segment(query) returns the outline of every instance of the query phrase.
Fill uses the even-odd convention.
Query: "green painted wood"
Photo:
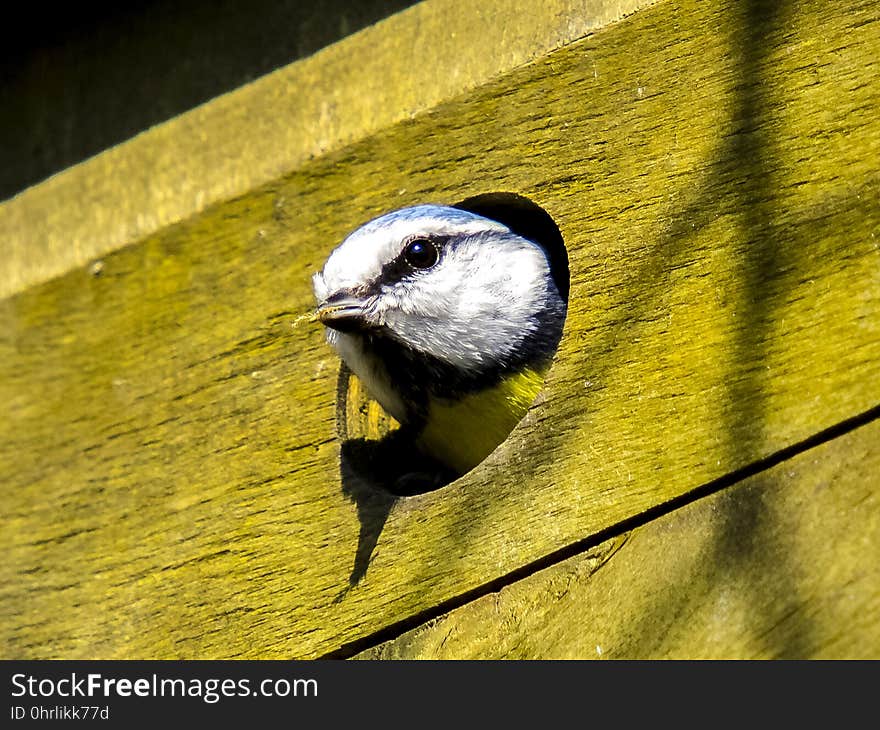
[[[0,298],[65,273],[206,210],[215,203],[244,195],[303,166],[308,160],[357,141],[398,123],[600,29],[653,0],[488,0],[476,6],[467,0],[431,0],[412,7],[303,59],[198,107],[56,175],[0,205]],[[45,74],[28,86],[31,94],[67,99],[72,107],[71,94],[100,93],[101,78],[84,91],[61,74]],[[125,54],[149,54],[149,28],[136,25],[133,38],[114,38]],[[43,103],[44,99],[23,99],[8,87],[15,100],[3,110],[13,117],[18,103]],[[163,18],[184,34],[189,7],[174,18]],[[328,3],[314,9],[329,19]],[[94,105],[83,104],[83,114],[95,115]],[[297,29],[291,26],[284,32],[291,43]],[[92,68],[113,62],[105,55]],[[64,56],[55,58],[49,66],[65,64]],[[76,113],[64,122],[76,128]],[[168,93],[171,80],[162,80],[163,92]],[[12,119],[13,127],[28,126]],[[14,155],[3,164],[14,165]]]
[[[104,257],[100,265],[77,270],[0,302],[0,399],[8,411],[0,427],[0,481],[3,485],[0,584],[4,657],[312,657],[339,650],[765,456],[877,404],[880,381],[880,184],[875,49],[880,46],[880,13],[872,2],[814,3],[662,3],[356,144],[305,163],[294,173]],[[566,331],[542,396],[510,438],[480,467],[442,491],[395,501],[365,491],[351,473],[341,478],[336,420],[337,363],[318,328],[297,320],[311,308],[310,275],[347,232],[380,211],[420,201],[452,202],[492,189],[521,192],[553,214],[569,246],[573,287]]]
[[[875,421],[727,489],[664,516],[628,534],[533,575],[358,656],[362,659],[514,659],[612,658],[625,659],[880,658],[880,500],[880,421]]]

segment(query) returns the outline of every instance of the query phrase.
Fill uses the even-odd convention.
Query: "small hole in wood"
[[[527,412],[539,392],[562,333],[569,292],[568,256],[559,228],[547,212],[531,200],[514,193],[488,193],[469,198],[452,206],[504,224],[514,236],[502,233],[487,252],[494,272],[478,296],[492,295],[491,286],[507,294],[496,308],[484,308],[474,326],[487,328],[488,336],[475,335],[475,339],[501,355],[496,359],[487,356],[485,369],[460,376],[450,369],[418,376],[442,379],[425,408],[425,419],[401,426],[369,395],[362,382],[343,365],[339,374],[337,394],[337,430],[342,443],[342,474],[345,490],[355,497],[367,487],[395,497],[422,493],[442,487],[476,467],[503,442]],[[511,331],[508,322],[499,321],[505,317],[515,318],[522,327],[507,341],[491,334]],[[537,294],[530,261],[541,267],[544,290]],[[516,237],[527,240],[530,255],[511,249],[511,256],[505,256],[505,245],[522,246]],[[544,256],[534,259],[534,244]],[[522,282],[523,287],[511,287],[511,281]]]

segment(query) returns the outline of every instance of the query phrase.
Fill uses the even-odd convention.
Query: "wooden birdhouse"
[[[0,515],[2,640],[5,658],[449,658],[880,657],[880,159],[880,7],[868,2],[741,3],[722,1],[487,3],[427,0],[139,134],[0,203]],[[442,488],[411,496],[395,495],[346,472],[344,445],[394,425],[344,369],[314,322],[311,277],[346,234],[380,213],[423,202],[451,204],[497,192],[521,196],[550,214],[566,244],[570,289],[565,330],[540,395],[506,440],[473,470]]]

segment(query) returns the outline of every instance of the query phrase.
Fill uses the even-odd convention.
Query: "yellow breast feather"
[[[527,369],[506,377],[493,387],[465,396],[459,400],[435,399],[429,403],[426,425],[418,439],[418,446],[461,474],[470,470],[490,454],[510,432],[525,414],[542,387],[545,372],[532,369]]]

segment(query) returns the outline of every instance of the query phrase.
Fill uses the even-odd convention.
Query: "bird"
[[[326,339],[375,400],[409,432],[417,453],[446,471],[444,483],[473,469],[501,443],[525,414],[539,392],[560,340],[567,309],[567,290],[552,267],[552,257],[543,246],[500,220],[450,205],[423,204],[387,212],[357,228],[334,249],[312,280],[316,304],[314,318],[326,327]]]

